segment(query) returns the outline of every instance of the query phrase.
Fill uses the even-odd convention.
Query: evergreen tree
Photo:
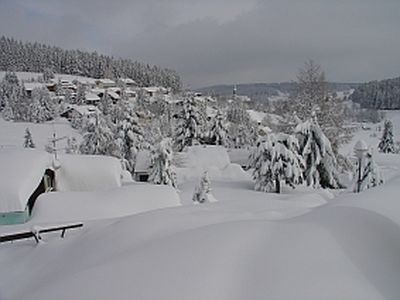
[[[366,158],[361,161],[361,174],[362,176],[359,183],[356,180],[354,187],[354,191],[357,191],[357,187],[360,183],[360,191],[378,186],[379,185],[383,184],[384,181],[378,165],[376,163],[373,158],[373,153],[371,148],[366,154]],[[355,168],[355,170],[359,170],[359,165],[360,161],[357,161]]]
[[[117,142],[119,146],[120,150],[120,157],[124,160],[126,164],[127,170],[133,174],[134,172],[137,154],[143,142],[143,134],[138,122],[135,112],[131,110],[127,110],[123,116],[123,118],[117,121],[116,130]]]
[[[252,153],[250,157],[250,167],[253,168],[253,177],[255,181],[255,189],[259,191],[280,193],[281,189],[281,182],[283,181],[288,185],[295,189],[295,185],[301,183],[303,179],[302,174],[304,167],[304,163],[302,157],[298,153],[299,146],[296,138],[286,134],[280,133],[282,134],[275,135],[271,134],[266,136],[265,139],[260,139],[257,146]]]
[[[329,140],[324,134],[317,121],[316,115],[314,112],[311,119],[298,125],[295,130],[297,136],[299,141],[300,153],[304,159],[305,163],[304,179],[309,186],[327,188],[341,188],[343,187],[339,181],[337,171],[337,163]]]
[[[40,123],[54,119],[57,109],[56,104],[53,99],[52,100],[49,93],[46,88],[35,88],[32,92],[32,100],[28,108],[27,113],[26,120],[31,122]]]
[[[168,185],[177,188],[176,178],[176,174],[174,168],[172,164],[173,155],[172,148],[172,140],[169,138],[164,138],[152,152],[152,164],[150,172],[149,181],[155,184],[159,184]]]
[[[96,116],[94,122],[89,122],[84,130],[83,140],[79,147],[80,154],[101,155],[118,156],[118,145],[114,140],[112,132],[107,123],[102,117]]]
[[[113,105],[112,101],[110,97],[107,92],[106,90],[101,98],[99,106],[100,111],[104,114],[103,115],[107,116],[111,113]]]
[[[29,129],[30,128],[26,128],[24,138],[24,145],[23,143],[24,148],[35,148],[35,145],[33,141],[31,133]]]
[[[198,185],[196,186],[192,199],[195,203],[203,203],[212,201],[213,197],[211,195],[210,181],[207,172],[204,172],[202,176]]]
[[[382,137],[378,146],[379,151],[385,153],[395,153],[395,150],[393,138],[393,125],[391,121],[387,119],[384,124],[384,129]]]
[[[180,103],[181,107],[177,115],[177,122],[174,135],[175,139],[174,141],[177,151],[182,151],[185,147],[194,145],[200,142],[203,136],[203,127],[205,122],[199,110],[199,106],[193,94],[185,95],[184,100]]]
[[[213,119],[209,134],[209,140],[210,144],[215,145],[227,146],[228,136],[228,132],[224,117],[222,113],[218,110],[217,114],[216,115]]]

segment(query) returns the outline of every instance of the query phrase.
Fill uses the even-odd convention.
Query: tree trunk
[[[279,194],[280,192],[280,181],[279,176],[276,176],[275,183],[275,192]]]

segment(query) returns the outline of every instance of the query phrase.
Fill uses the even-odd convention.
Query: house
[[[151,152],[148,150],[140,150],[137,155],[136,157],[136,161],[134,174],[133,176],[135,181],[142,182],[147,182],[150,174],[151,162]]]
[[[85,104],[88,105],[96,105],[100,102],[101,98],[95,93],[90,92],[86,92],[85,95]]]
[[[67,106],[65,110],[59,116],[69,119],[67,120],[71,120],[76,117],[83,117],[90,118],[100,114],[100,113],[99,109],[95,106],[91,105],[74,105],[72,104]]]
[[[104,79],[98,79],[97,78],[96,83],[99,88],[107,89],[108,88],[116,87],[116,82],[110,79],[102,78]]]
[[[119,81],[123,83],[126,87],[137,87],[138,85],[133,79],[129,78],[120,78]]]
[[[0,225],[7,225],[25,223],[30,219],[35,202],[39,195],[53,190],[55,186],[55,173],[52,164],[52,156],[46,152],[33,149],[0,149]]]
[[[142,88],[142,89],[147,96],[152,97],[156,96],[157,95],[166,95],[170,93],[169,89],[162,87],[152,86],[154,87],[146,87]]]
[[[47,88],[46,84],[37,82],[24,82],[23,85],[27,95],[30,98],[32,95],[32,91],[35,89]]]

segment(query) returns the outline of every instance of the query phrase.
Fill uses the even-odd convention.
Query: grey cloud
[[[285,81],[293,79],[299,66],[307,59],[311,58],[322,64],[330,79],[338,81],[359,81],[398,76],[400,63],[397,58],[400,48],[398,28],[400,24],[400,2],[392,0],[381,1],[363,0],[327,0],[323,1],[309,0],[300,1],[292,0],[245,1],[235,0],[174,0],[120,1],[92,0],[48,0],[16,1],[0,0],[0,33],[30,40],[34,39],[70,48],[94,49],[118,56],[128,57],[177,69],[182,75],[186,83],[197,86],[220,83]]]

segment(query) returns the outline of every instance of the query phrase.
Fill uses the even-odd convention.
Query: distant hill
[[[363,84],[358,87],[351,96],[350,99],[354,102],[358,103],[364,108],[389,109],[400,109],[400,77],[396,78],[378,81],[374,81]]]
[[[257,101],[261,101],[271,97],[281,96],[279,95],[284,94],[288,94],[293,89],[295,84],[292,82],[283,82],[281,83],[261,83],[239,84],[237,86],[237,93],[240,95],[244,95],[249,97],[253,100]],[[197,91],[206,94],[213,94],[221,96],[227,96],[232,95],[233,91],[233,85],[216,85],[197,89]],[[357,88],[361,84],[355,83],[329,83],[331,90],[336,92],[345,91]]]
[[[181,90],[181,80],[179,75],[176,71],[142,63],[128,59],[117,58],[92,52],[87,52],[79,50],[66,50],[58,47],[45,45],[38,43],[21,42],[14,39],[2,36],[0,39],[0,71],[38,72],[41,73],[47,70],[60,74],[67,74],[95,78],[109,78],[114,79],[123,77],[127,77],[133,79],[141,86],[159,86],[168,87],[175,91]]]

